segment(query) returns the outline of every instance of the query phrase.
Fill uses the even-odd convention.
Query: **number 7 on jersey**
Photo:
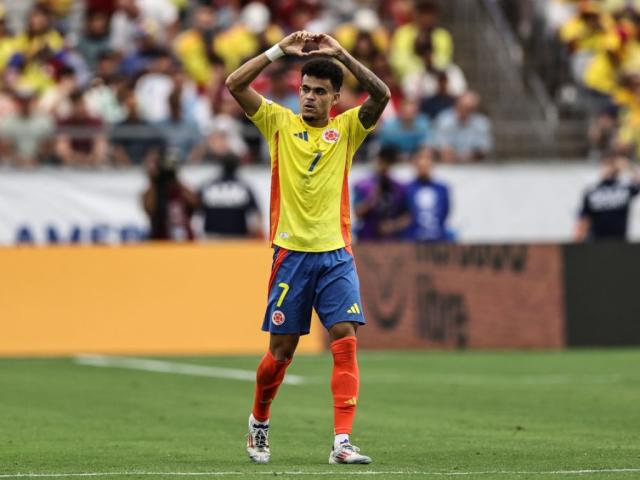
[[[319,161],[322,156],[322,152],[316,152],[316,154],[310,166],[308,171],[311,172],[313,171]]]

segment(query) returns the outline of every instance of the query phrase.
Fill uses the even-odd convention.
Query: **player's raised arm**
[[[346,51],[335,39],[328,35],[324,34],[315,34],[314,39],[318,44],[318,49],[313,51],[309,52],[309,56],[324,55],[334,57],[349,69],[360,83],[363,85],[369,94],[368,98],[362,105],[359,112],[359,118],[362,124],[365,128],[369,128],[377,122],[385,108],[390,98],[390,91],[387,85],[372,72]]]
[[[286,37],[273,47],[248,61],[233,72],[227,78],[225,84],[228,89],[243,109],[247,115],[252,116],[256,113],[260,106],[261,101],[261,97],[250,85],[262,71],[272,62],[285,55],[304,56],[309,55],[303,49],[306,42],[311,41],[313,35],[308,32],[302,31],[298,31],[293,33]]]

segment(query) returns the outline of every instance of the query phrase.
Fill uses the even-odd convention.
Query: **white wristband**
[[[285,55],[284,51],[283,51],[279,45],[280,44],[275,44],[269,49],[265,52],[266,55],[268,59],[272,62]]]

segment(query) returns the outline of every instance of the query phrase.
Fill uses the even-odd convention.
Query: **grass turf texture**
[[[309,379],[307,386],[283,385],[272,409],[272,462],[268,465],[251,465],[244,450],[246,423],[252,400],[253,386],[251,382],[78,365],[71,359],[0,359],[0,476],[22,472],[51,473],[90,472],[240,472],[213,478],[268,478],[267,472],[322,472],[322,476],[287,474],[283,478],[361,478],[342,474],[361,472],[484,472],[459,478],[544,480],[554,478],[639,479],[640,471],[578,474],[492,473],[485,472],[542,472],[566,470],[640,468],[640,349],[554,352],[439,352],[431,353],[361,352],[360,359],[362,385],[353,441],[375,460],[371,466],[328,466],[327,459],[332,437],[332,412],[329,386],[331,356],[297,357],[288,371]],[[178,357],[170,361],[254,370],[258,357]],[[365,478],[458,478],[454,476],[379,474]],[[152,478],[134,474],[115,477],[107,475],[99,478]]]

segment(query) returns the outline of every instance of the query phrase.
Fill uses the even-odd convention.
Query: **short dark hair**
[[[339,91],[342,85],[344,76],[342,68],[334,62],[328,59],[322,58],[318,58],[309,61],[303,65],[301,72],[301,76],[307,75],[322,79],[329,79],[335,91]]]

